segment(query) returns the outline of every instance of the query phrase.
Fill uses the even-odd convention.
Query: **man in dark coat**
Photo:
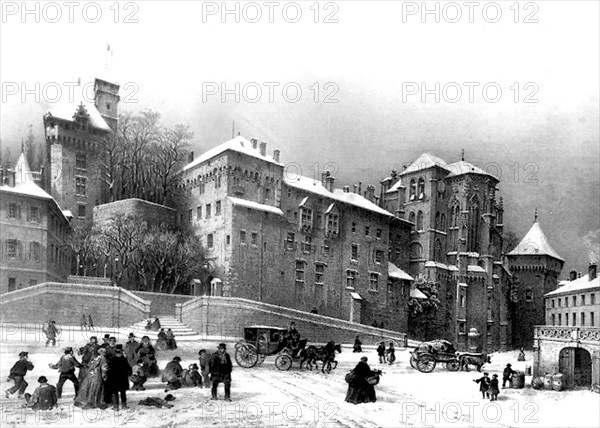
[[[479,389],[482,394],[482,398],[489,398],[489,392],[488,392],[490,385],[490,380],[489,375],[486,371],[483,376],[484,377],[482,377],[478,379],[474,379],[473,381],[480,384]]]
[[[55,387],[47,383],[48,381],[45,376],[41,376],[37,379],[40,384],[34,391],[33,395],[25,394],[25,398],[28,406],[35,410],[50,410],[57,405],[58,398],[57,397],[57,392]]]
[[[107,361],[107,362],[114,357],[116,350],[117,343],[116,337],[112,336],[108,338],[107,346],[101,346],[104,347],[106,351],[105,357]],[[122,350],[122,345],[121,348]]]
[[[91,336],[88,344],[83,347],[79,349],[79,355],[82,356],[81,366],[79,370],[79,382],[82,382],[86,375],[88,371],[88,367],[90,363],[98,354],[99,345],[98,345],[96,336]]]
[[[490,401],[497,401],[497,397],[500,391],[499,390],[499,384],[498,375],[496,374],[495,373],[490,381],[489,393],[490,395]]]
[[[222,382],[224,383],[225,395],[225,401],[231,401],[230,395],[231,381],[232,364],[230,355],[226,351],[226,344],[222,343],[218,345],[218,350],[211,357],[209,364],[209,369],[211,376],[212,386],[211,390],[212,400],[217,400],[217,392],[218,384]]]
[[[75,369],[83,367],[82,366],[73,354],[73,350],[71,346],[64,349],[64,355],[59,360],[57,364],[49,364],[49,367],[53,369],[58,369],[59,373],[60,373],[59,380],[56,386],[58,400],[62,395],[62,391],[64,383],[69,380],[73,383],[76,397],[79,389],[79,383],[78,379],[75,375]]]
[[[507,381],[509,382],[509,386],[512,386],[512,380],[513,374],[517,373],[510,367],[512,367],[510,363],[509,364],[508,363],[503,371],[503,377],[502,388],[506,388],[505,387]]]
[[[128,337],[128,341],[125,344],[125,354],[129,364],[133,367],[136,363],[137,359],[137,349],[140,343],[135,340],[135,336],[133,332],[131,332]]]
[[[14,381],[15,385],[9,389],[5,393],[5,397],[8,398],[13,394],[18,391],[18,397],[22,398],[28,384],[24,379],[27,371],[33,370],[34,366],[28,359],[28,352],[24,351],[19,353],[19,359],[14,365],[11,369],[8,378]]]
[[[367,363],[368,359],[367,357],[362,357],[353,371],[354,375],[354,380],[349,384],[345,400],[347,402],[355,404],[374,402],[376,402],[376,397],[374,385],[370,384],[367,379],[373,376],[377,376],[381,374],[381,371],[372,371]]]
[[[144,367],[144,363],[142,359],[138,359],[137,363],[132,367],[132,374],[130,378],[133,384],[132,390],[145,390],[144,384],[147,379],[146,371]]]
[[[56,325],[55,321],[51,321],[47,328],[45,332],[47,339],[46,343],[46,347],[48,346],[51,341],[53,346],[57,345],[56,344],[56,339],[59,333],[59,329]]]
[[[354,353],[358,353],[362,352],[362,343],[360,340],[358,334],[355,339],[353,350]]]
[[[127,409],[127,399],[126,392],[129,388],[129,378],[132,374],[132,370],[123,352],[123,346],[119,344],[115,348],[114,356],[108,361],[108,368],[106,381],[105,385],[106,389],[110,395],[113,409],[117,411],[119,410],[119,395],[120,397],[121,405],[123,409]]]

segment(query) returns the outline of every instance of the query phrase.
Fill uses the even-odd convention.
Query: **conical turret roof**
[[[536,218],[536,219],[529,231],[517,246],[508,254],[509,256],[514,255],[514,256],[521,255],[544,255],[552,257],[559,260],[564,261],[550,245]]]

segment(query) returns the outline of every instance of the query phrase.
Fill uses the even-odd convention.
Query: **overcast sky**
[[[153,109],[162,113],[164,124],[187,123],[194,132],[193,149],[197,154],[230,138],[234,120],[236,132],[268,142],[268,149],[281,148],[283,163],[297,162],[304,175],[314,175],[315,164],[333,166],[338,186],[361,181],[374,184],[426,150],[451,162],[458,160],[464,147],[467,160],[501,172],[500,190],[506,201],[506,224],[522,237],[531,225],[535,206],[539,208],[541,225],[556,251],[568,261],[562,276],[570,269],[587,270],[588,252],[585,236],[598,243],[599,225],[599,2],[554,1],[479,3],[471,13],[464,3],[427,2],[431,11],[438,7],[441,15],[421,15],[421,2],[361,1],[277,3],[272,6],[272,24],[267,3],[228,2],[230,10],[239,7],[240,15],[221,15],[221,2],[122,2],[115,8],[112,2],[81,2],[73,9],[72,24],[65,3],[39,4],[39,14],[22,15],[21,2],[3,2],[0,33],[1,137],[3,145],[18,145],[32,123],[35,136],[43,139],[42,114],[51,108],[57,86],[62,88],[62,101],[68,101],[68,87],[63,82],[91,82],[95,76],[111,79],[121,84],[121,110]],[[239,103],[231,93],[222,101],[222,86],[234,91],[239,83]],[[40,99],[22,93],[23,86],[34,90],[38,82]],[[421,99],[421,83],[434,92]],[[256,24],[252,22],[259,11],[263,14]],[[273,88],[273,103],[269,98],[269,88]],[[436,103],[436,81],[440,100]]]

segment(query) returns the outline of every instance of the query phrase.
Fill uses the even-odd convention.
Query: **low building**
[[[570,281],[562,281],[557,289],[545,294],[546,326],[536,326],[534,344],[534,376],[543,376],[547,374],[559,373],[563,375],[563,384],[566,388],[585,387],[600,388],[600,329],[597,325],[600,314],[600,284],[597,275],[597,264],[591,264],[588,275],[577,277],[577,273],[571,272]]]
[[[0,266],[0,294],[45,282],[65,282],[70,272],[71,260],[71,252],[68,240],[72,229],[70,222],[71,216],[70,212],[63,212],[54,198],[46,192],[34,182],[34,176],[30,171],[24,154],[22,153],[16,165],[14,180],[7,185],[0,186],[0,235],[2,239]]]

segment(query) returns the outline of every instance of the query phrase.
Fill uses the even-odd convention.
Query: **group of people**
[[[481,393],[483,399],[489,398],[492,401],[497,401],[500,391],[498,375],[494,373],[490,379],[488,372],[484,372],[483,376],[478,379],[474,379],[473,381],[479,384],[479,390]],[[512,366],[509,362],[503,370],[503,377],[502,388],[506,388],[506,382],[508,382],[511,387],[513,375],[517,372],[512,369]]]
[[[80,327],[81,331],[91,330],[94,329],[94,324],[90,313],[86,318],[86,314],[82,314],[80,321]]]
[[[393,342],[389,342],[389,347],[387,350],[384,342],[380,342],[377,348],[377,351],[380,363],[383,364],[389,363],[390,366],[395,362],[396,358],[395,355],[395,348]]]
[[[177,349],[177,346],[174,334],[170,328],[165,333],[164,328],[160,328],[157,338],[156,345],[155,345],[157,350],[172,350]]]

